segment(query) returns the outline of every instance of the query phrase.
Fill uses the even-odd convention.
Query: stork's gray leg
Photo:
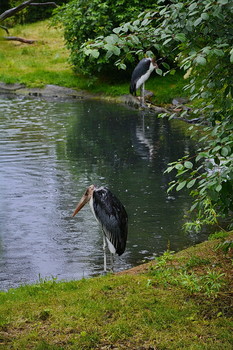
[[[114,257],[112,253],[110,254],[111,264],[111,272],[113,272],[114,261]]]
[[[104,259],[104,272],[107,272],[107,268],[106,253],[106,240],[104,234],[103,237],[103,245]]]
[[[145,106],[144,101],[145,103],[144,99],[145,101],[144,97],[145,93],[145,86],[144,82],[141,86],[141,105],[144,106]]]

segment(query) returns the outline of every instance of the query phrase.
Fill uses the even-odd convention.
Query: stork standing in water
[[[98,188],[93,185],[89,186],[80,200],[72,216],[74,217],[83,207],[88,202],[97,221],[101,226],[103,231],[103,239],[104,261],[104,271],[107,272],[106,245],[111,253],[111,263],[113,268],[113,254],[118,254],[119,256],[123,254],[125,250],[127,238],[128,228],[128,217],[125,209],[121,202],[117,198],[108,188],[104,187],[100,187]]]
[[[155,58],[143,58],[137,65],[134,70],[132,74],[130,88],[130,93],[135,96],[136,96],[136,90],[140,88],[141,88],[141,104],[144,105],[145,84],[145,82],[150,76],[153,70],[158,68],[158,66],[155,60]]]

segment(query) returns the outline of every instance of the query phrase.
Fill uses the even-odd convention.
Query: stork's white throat
[[[152,62],[151,60],[150,65],[148,71],[143,75],[139,78],[136,84],[136,89],[140,88],[140,87],[150,76],[152,72],[155,68],[155,66]]]

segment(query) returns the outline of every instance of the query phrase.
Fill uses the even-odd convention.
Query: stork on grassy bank
[[[103,231],[103,239],[104,261],[104,270],[106,273],[107,269],[106,249],[107,245],[111,255],[111,270],[113,267],[113,254],[118,254],[119,256],[123,254],[125,250],[127,238],[128,228],[128,217],[125,209],[123,205],[119,200],[109,189],[105,187],[101,187],[97,188],[95,185],[89,186],[80,200],[72,216],[74,217],[84,206],[88,201],[95,218],[100,225]]]
[[[143,58],[137,65],[133,71],[131,78],[130,91],[132,95],[136,96],[136,92],[140,87],[141,91],[141,105],[145,104],[144,103],[145,86],[145,82],[147,81],[151,74],[153,70],[158,68],[158,66],[155,60],[155,58]]]

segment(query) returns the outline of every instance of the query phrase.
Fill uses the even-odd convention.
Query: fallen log
[[[32,44],[37,41],[35,40],[29,39],[25,39],[20,37],[10,36],[6,37],[3,37],[5,40],[18,41],[29,44]]]

